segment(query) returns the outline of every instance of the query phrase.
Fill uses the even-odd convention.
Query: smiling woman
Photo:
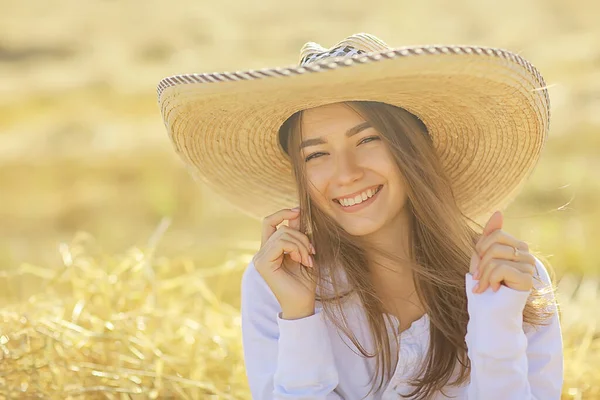
[[[494,211],[510,203],[536,163],[548,129],[548,98],[542,77],[528,62],[504,50],[462,47],[390,48],[373,35],[357,34],[327,50],[311,42],[302,48],[299,68],[166,78],[159,86],[163,116],[177,150],[204,182],[252,215],[264,217],[260,248],[242,277],[242,331],[248,379],[254,399],[489,399],[559,399],[562,385],[562,340],[556,307],[547,271],[523,242],[503,231],[503,214]],[[295,208],[281,207],[293,193]],[[217,82],[230,79],[229,89]]]
[[[395,391],[407,394],[429,396],[444,389],[460,397],[470,376],[469,360],[465,338],[469,315],[466,303],[464,273],[469,267],[473,246],[482,236],[468,225],[469,218],[460,211],[452,191],[452,184],[437,155],[427,128],[419,118],[404,109],[379,102],[354,101],[326,105],[297,112],[283,124],[279,132],[282,147],[290,158],[299,188],[301,214],[307,220],[297,224],[300,231],[307,227],[317,252],[315,269],[318,305],[339,332],[344,332],[361,356],[375,358],[375,364],[368,367],[365,376],[373,376],[373,371],[381,369],[379,392],[388,381],[397,383]],[[347,326],[340,314],[347,313],[354,301],[363,305],[365,313],[361,318],[370,328],[374,346],[369,349],[364,346],[365,339]],[[519,312],[530,325],[540,324],[548,316],[540,305],[525,301]],[[431,324],[431,344],[410,336],[416,327]],[[402,344],[419,352],[419,360],[407,364],[410,355],[402,354]],[[390,342],[386,317],[390,317],[399,337]],[[339,377],[341,383],[357,380],[350,375]],[[466,286],[470,289],[475,283],[468,277]],[[293,313],[295,317],[315,314],[311,311],[305,315]],[[490,385],[482,380],[478,385]],[[556,325],[553,331],[560,336]],[[549,282],[545,279],[540,288]],[[499,374],[493,377],[502,381]]]

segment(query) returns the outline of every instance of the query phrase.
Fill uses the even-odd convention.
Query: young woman
[[[549,106],[544,81],[533,66],[518,56],[502,50],[467,47],[433,47],[392,49],[373,35],[356,34],[327,49],[310,42],[302,48],[299,67],[217,74],[188,75],[166,78],[159,86],[159,100],[165,122],[176,149],[196,176],[220,194],[253,216],[264,216],[261,247],[244,273],[242,284],[242,328],[247,374],[254,399],[560,399],[562,383],[562,341],[556,305],[546,267],[530,253],[527,244],[504,231],[501,209],[512,201],[536,164],[548,130]]]

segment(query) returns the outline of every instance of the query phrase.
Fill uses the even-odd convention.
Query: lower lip
[[[337,202],[334,201],[342,211],[349,213],[352,213],[357,212],[361,210],[369,205],[374,202],[374,201],[379,195],[384,188],[384,185],[375,195],[362,202],[361,203],[350,206],[343,206]]]

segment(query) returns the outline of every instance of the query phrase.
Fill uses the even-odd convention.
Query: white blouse
[[[371,378],[376,371],[375,358],[364,358],[351,341],[328,320],[318,306],[314,315],[296,320],[282,320],[279,303],[251,262],[242,277],[242,331],[246,371],[253,399],[259,400],[282,399],[326,400],[402,399],[401,394],[409,394],[412,388],[407,382],[413,375],[427,351],[429,343],[429,319],[426,314],[400,334],[400,346],[391,340],[398,362],[393,376],[384,390],[366,395],[370,388]],[[560,399],[563,377],[562,338],[556,306],[549,325],[537,327],[522,323],[522,313],[530,292],[514,290],[502,285],[496,293],[489,288],[484,293],[474,294],[471,290],[476,283],[469,272],[465,277],[469,319],[465,338],[471,363],[470,381],[459,387],[446,386],[445,394],[439,393],[433,399],[472,399],[499,400]],[[358,302],[354,301],[343,307],[350,327],[362,345],[371,353],[374,348],[365,315]],[[537,269],[544,285],[549,283],[548,273],[542,263],[537,259]],[[398,320],[392,317],[389,331],[392,339],[394,330],[398,329]]]

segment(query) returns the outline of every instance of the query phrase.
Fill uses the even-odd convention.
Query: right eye
[[[321,152],[316,152],[311,154],[305,158],[305,162],[307,162],[311,160],[312,159],[320,157],[320,156],[326,154]]]

